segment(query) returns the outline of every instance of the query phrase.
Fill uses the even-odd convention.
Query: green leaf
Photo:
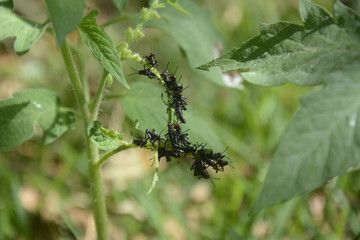
[[[171,0],[166,0],[167,3],[173,7],[178,11],[191,17],[191,14],[185,10],[177,3],[178,1],[179,0],[175,0],[174,2]]]
[[[13,1],[11,0],[0,0],[0,7],[4,7],[9,9],[12,10],[14,6],[13,5]]]
[[[84,8],[85,10],[86,6],[83,0],[75,0],[77,1],[69,0],[45,0],[55,32],[57,41],[59,46],[61,46],[66,37],[66,35],[70,33],[78,26],[82,19]]]
[[[93,10],[84,18],[80,25],[81,35],[85,43],[89,48],[96,59],[101,62],[101,63],[106,70],[124,86],[129,89],[129,87],[123,75],[120,57],[115,45],[109,35],[105,32],[103,28],[97,25],[95,16],[96,17],[100,11],[96,10]]]
[[[147,82],[139,82],[133,84],[127,94],[121,98],[121,102],[128,117],[133,121],[138,120],[140,129],[144,131],[146,129],[156,129],[157,132],[166,132],[167,128],[167,118],[166,107],[161,97],[162,89]],[[217,136],[205,120],[193,110],[189,107],[188,111],[184,112],[184,115],[187,120],[186,124],[182,125],[183,131],[188,130],[190,140],[194,143],[207,143],[207,147],[212,148],[216,151],[221,151],[225,149],[224,145],[219,140]],[[184,95],[186,95],[185,91]]]
[[[360,67],[359,26],[360,22],[359,17],[354,11],[350,10],[339,2],[335,3],[335,15],[338,20],[333,19],[331,15],[324,9],[314,4],[309,0],[300,0],[300,9],[301,17],[305,25],[302,26],[286,22],[282,22],[260,26],[260,35],[247,41],[237,48],[234,48],[219,58],[218,58],[197,68],[206,70],[214,66],[218,66],[222,67],[224,71],[235,70],[239,70],[247,81],[266,86],[271,86],[280,85],[286,82],[291,82],[302,85],[310,85],[321,84],[333,73],[337,71],[341,71]]]
[[[221,57],[199,67],[205,71],[214,66],[221,66],[224,71],[235,70],[240,70],[244,78],[251,82],[266,86],[275,86],[290,82],[302,85],[316,85],[323,84],[324,88],[304,98],[300,109],[295,115],[286,132],[282,138],[276,151],[272,164],[264,181],[263,188],[251,213],[256,213],[263,209],[301,194],[309,192],[321,186],[335,177],[343,174],[351,168],[360,165],[360,135],[359,115],[360,99],[359,95],[360,87],[360,38],[360,18],[356,13],[339,2],[335,2],[334,11],[335,18],[324,9],[307,0],[300,0],[300,13],[304,26],[283,22],[260,26],[260,35],[245,42],[238,48],[234,48]]]
[[[303,99],[301,108],[295,115],[286,132],[282,138],[264,182],[262,190],[252,211],[255,213],[274,204],[287,200],[297,195],[309,192],[321,186],[333,178],[345,173],[349,168],[358,166],[360,162],[360,85],[359,79],[360,75],[359,69],[353,71],[332,73],[327,82],[324,88],[313,93]]]
[[[123,141],[123,135],[115,131],[107,129],[102,127],[102,123],[98,121],[95,121],[88,125],[88,134],[91,140],[96,144],[99,149],[105,150],[109,150],[114,149],[120,145],[121,141],[122,139]]]
[[[352,9],[347,7],[344,5],[339,1],[338,1],[334,3],[335,16],[337,21],[339,25],[343,27],[348,33],[348,34],[357,39],[358,43],[360,40],[360,18],[358,14]]]
[[[190,66],[194,68],[200,64],[213,58],[216,43],[221,41],[221,37],[211,24],[211,14],[203,9],[193,1],[189,0],[183,0],[177,4],[184,9],[184,11],[190,14],[188,16],[174,8],[168,8],[160,9],[159,14],[163,17],[160,19],[155,19],[145,24],[146,27],[156,28],[162,30],[171,36],[181,48],[184,52],[190,64]],[[208,79],[218,84],[224,85],[221,74],[216,68],[209,73],[198,71],[199,74],[201,74]]]
[[[55,121],[49,129],[44,132],[44,136],[43,143],[46,144],[52,143],[54,141],[67,131],[74,128],[76,121],[76,115],[73,111],[65,109],[59,109]]]
[[[35,125],[37,125],[45,132],[51,128],[56,120],[58,107],[60,100],[55,93],[44,89],[30,89],[23,92],[15,93],[13,98],[2,101],[0,101],[0,152],[8,151],[33,137],[35,133]]]
[[[115,5],[119,11],[120,11],[124,10],[127,6],[128,4],[128,0],[112,0]]]
[[[226,147],[224,145],[220,140],[219,136],[213,131],[210,124],[200,115],[193,109],[189,105],[186,115],[187,124],[182,126],[184,132],[188,130],[189,138],[192,143],[201,143],[206,144],[206,147],[214,150],[214,152],[220,152],[224,151]]]
[[[138,119],[140,129],[144,130],[147,129],[155,129],[159,132],[164,129],[167,123],[167,117],[165,104],[162,102],[161,95],[162,91],[161,88],[157,87],[152,84],[144,82],[137,82],[132,85],[130,89],[125,96],[120,99],[122,105],[126,113],[130,119],[134,121]]]
[[[16,37],[14,44],[14,48],[17,54],[21,55],[26,53],[31,48],[34,43],[42,34],[46,28],[46,24],[36,24],[28,22],[22,19],[15,14],[10,10],[0,5],[0,41],[6,38],[11,37]]]

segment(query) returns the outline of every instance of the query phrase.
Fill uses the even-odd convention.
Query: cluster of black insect
[[[192,144],[189,140],[188,133],[182,131],[181,124],[187,123],[182,112],[187,110],[187,104],[186,99],[183,95],[184,87],[177,80],[175,73],[171,73],[166,69],[160,74],[160,78],[156,76],[156,75],[152,69],[156,69],[158,62],[155,58],[155,54],[153,52],[147,56],[143,57],[144,65],[144,69],[136,72],[137,74],[146,76],[150,79],[157,79],[164,88],[168,98],[167,107],[168,105],[168,110],[174,113],[175,118],[173,122],[167,124],[167,132],[163,138],[162,136],[153,129],[151,130],[147,129],[144,134],[137,134],[132,143],[144,148],[148,148],[153,150],[157,149],[159,159],[165,157],[168,163],[173,158],[179,158],[183,155],[189,155],[193,157],[194,161],[190,169],[194,171],[194,177],[209,179],[210,176],[207,170],[209,167],[214,169],[215,172],[224,171],[224,167],[229,164],[223,152],[214,153],[213,150],[205,148],[206,144]]]

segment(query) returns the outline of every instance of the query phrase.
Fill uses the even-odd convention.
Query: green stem
[[[103,95],[104,90],[106,85],[106,80],[108,73],[106,70],[103,70],[103,73],[94,99],[91,105],[90,118],[90,120],[91,122],[96,120],[98,112]]]
[[[80,38],[80,47],[78,55],[79,69],[79,74],[82,84],[84,91],[85,100],[88,104],[90,100],[90,92],[88,79],[86,73],[86,64],[85,51],[84,44],[82,38]]]
[[[88,122],[89,113],[84,96],[80,78],[79,78],[75,65],[72,55],[72,54],[66,41],[65,40],[61,48],[61,52],[68,72],[73,90],[81,112],[85,125],[87,126]]]
[[[93,142],[92,143],[89,138],[86,142],[87,148],[87,153],[90,160],[88,164],[89,168],[89,181],[91,185],[92,206],[97,233],[97,239],[106,240],[110,239],[108,228],[108,220],[105,200],[102,183],[101,169],[97,167],[97,161],[99,154],[98,149]]]
[[[137,145],[133,144],[124,144],[115,149],[111,151],[110,151],[101,157],[97,163],[96,162],[96,167],[99,168],[103,165],[102,164],[112,156],[117,153],[121,151],[126,150],[131,148],[135,148],[138,147]]]
[[[84,124],[84,131],[87,155],[88,159],[89,173],[89,181],[91,186],[92,206],[94,214],[94,218],[97,232],[97,239],[106,240],[110,239],[109,234],[107,222],[107,215],[104,195],[102,187],[101,174],[100,169],[95,166],[98,161],[98,155],[99,157],[98,149],[94,143],[92,143],[87,133],[87,128],[90,118],[90,114],[86,103],[84,94],[80,79],[73,59],[72,54],[66,41],[65,41],[61,47],[61,51],[70,79],[75,96],[78,103],[83,120]]]
[[[102,98],[105,100],[107,100],[118,99],[124,95],[121,94],[108,94]]]
[[[128,19],[128,16],[119,16],[119,17],[112,19],[102,24],[101,27],[106,27],[115,23],[123,21]]]
[[[146,195],[147,195],[148,199],[150,195],[150,194],[155,187],[157,182],[158,181],[159,181],[158,175],[159,169],[159,164],[158,153],[157,149],[155,149],[154,156],[154,164],[155,170],[153,178],[152,184],[149,190]]]

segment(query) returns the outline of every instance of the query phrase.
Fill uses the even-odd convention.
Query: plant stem
[[[115,23],[123,21],[128,19],[128,16],[119,16],[119,17],[112,19],[111,20],[106,22],[101,25],[101,27],[106,27]]]
[[[103,95],[104,90],[106,85],[108,73],[106,70],[103,70],[102,76],[94,99],[91,105],[90,116],[90,122],[95,121],[97,117],[98,112]]]
[[[61,47],[61,51],[70,79],[73,90],[77,101],[80,108],[81,115],[83,119],[84,125],[84,131],[87,155],[88,159],[89,173],[89,181],[91,186],[92,206],[94,214],[94,218],[97,232],[97,239],[106,240],[110,239],[109,234],[107,222],[107,215],[105,202],[101,179],[101,169],[96,167],[96,164],[98,160],[98,149],[94,143],[92,143],[87,133],[87,127],[90,119],[90,115],[89,110],[86,103],[84,94],[80,79],[73,59],[72,54],[66,41],[65,41]]]
[[[80,48],[78,54],[79,70],[79,74],[82,84],[84,92],[84,95],[86,103],[89,103],[90,99],[90,95],[89,84],[86,74],[86,60],[84,52],[85,52],[84,45],[82,38],[80,36]]]
[[[131,148],[135,148],[138,147],[137,145],[133,144],[124,144],[113,150],[108,152],[102,156],[96,164],[96,167],[100,168],[105,161],[115,154],[121,151],[126,150]]]
[[[108,94],[102,98],[105,100],[117,99],[123,96],[122,94]]]
[[[155,170],[153,178],[152,184],[149,190],[146,195],[147,195],[148,199],[150,195],[150,194],[155,187],[157,181],[159,181],[158,175],[159,169],[159,164],[158,153],[157,148],[154,153],[154,164]]]
[[[97,233],[97,239],[105,240],[109,240],[108,222],[105,199],[103,190],[102,183],[101,169],[97,167],[97,161],[99,154],[98,149],[93,142],[89,139],[86,143],[87,147],[87,153],[90,159],[89,164],[89,181],[91,185],[92,206]]]
[[[66,41],[65,40],[61,48],[61,52],[68,72],[73,90],[81,112],[85,125],[87,126],[88,122],[89,113],[84,96],[80,78],[79,78],[75,65],[72,55],[72,54]]]

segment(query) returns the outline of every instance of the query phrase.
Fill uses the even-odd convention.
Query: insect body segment
[[[156,67],[158,62],[155,58],[155,54],[154,53],[150,53],[148,56],[144,56],[143,59],[146,62],[152,67]]]

